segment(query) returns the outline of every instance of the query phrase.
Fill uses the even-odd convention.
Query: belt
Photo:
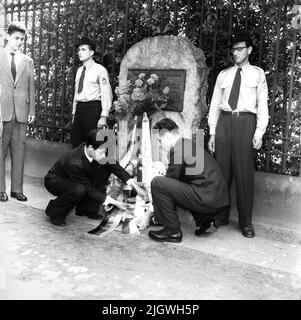
[[[251,112],[239,111],[228,111],[222,110],[221,113],[222,114],[233,116],[239,116],[250,115],[255,116],[255,114]]]
[[[102,102],[99,100],[92,100],[90,101],[77,101],[77,105],[80,106],[80,105],[85,106],[85,107],[90,105],[93,106],[96,104],[98,104]]]
[[[100,100],[90,100],[88,101],[77,101],[77,103],[83,103],[81,104],[88,103],[92,103],[97,102],[98,103],[102,101]]]

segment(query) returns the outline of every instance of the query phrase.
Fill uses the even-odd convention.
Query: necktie
[[[87,66],[84,66],[80,77],[78,88],[78,93],[80,93],[82,91],[83,87],[83,83],[85,75],[86,67]]]
[[[15,81],[16,75],[16,67],[14,59],[15,53],[10,53],[12,57],[11,62],[11,70],[14,81]]]
[[[234,80],[231,90],[228,102],[233,111],[234,110],[238,107],[237,106],[238,100],[240,88],[241,80],[241,75],[240,73],[242,69],[240,66],[237,70]]]

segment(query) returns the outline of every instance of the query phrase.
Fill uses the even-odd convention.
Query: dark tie
[[[242,69],[240,66],[237,70],[234,80],[231,90],[228,102],[233,111],[234,110],[238,107],[237,106],[240,89],[241,79],[241,75],[240,73]]]
[[[14,59],[15,53],[10,53],[12,57],[11,62],[11,70],[14,81],[15,81],[16,75],[16,67]]]
[[[83,87],[83,83],[85,75],[86,67],[87,66],[84,66],[80,77],[78,88],[78,93],[80,93],[82,91]]]

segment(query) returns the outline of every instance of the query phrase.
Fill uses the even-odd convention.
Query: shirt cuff
[[[215,135],[216,133],[216,127],[210,127],[209,135],[210,134],[211,135]]]
[[[255,131],[254,136],[261,138],[262,138],[265,132],[265,131],[260,130],[262,129],[257,128]]]
[[[130,179],[126,181],[127,186],[128,185],[132,185],[134,182],[134,181],[131,177]]]
[[[104,202],[103,203],[104,206],[107,206],[112,202],[110,201],[114,199],[109,196],[106,196],[106,198]]]

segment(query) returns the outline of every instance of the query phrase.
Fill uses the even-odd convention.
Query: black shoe
[[[0,201],[4,202],[8,201],[8,197],[6,193],[7,192],[0,192]]]
[[[62,226],[62,227],[66,226],[66,223],[64,219],[55,217],[50,217],[50,222],[54,225],[58,226]]]
[[[250,225],[246,226],[240,226],[242,234],[244,237],[251,238],[255,237],[255,233],[253,225]]]
[[[214,222],[214,227],[217,228],[221,226],[224,226],[229,224],[229,219],[227,218],[223,219],[215,219]]]
[[[201,234],[205,233],[206,230],[210,228],[210,222],[203,222],[197,227],[199,228],[195,230],[195,235],[198,236],[203,235]]]
[[[28,200],[26,196],[22,193],[11,192],[11,197],[13,197],[20,201],[26,201]]]
[[[158,231],[149,231],[149,237],[156,241],[163,242],[181,242],[182,240],[182,234],[181,230],[179,230],[176,232],[172,232],[167,229],[168,228],[164,228]]]
[[[76,214],[78,216],[85,216],[91,219],[98,220],[102,219],[104,217],[96,212],[92,212],[80,211],[76,211],[75,215]]]

